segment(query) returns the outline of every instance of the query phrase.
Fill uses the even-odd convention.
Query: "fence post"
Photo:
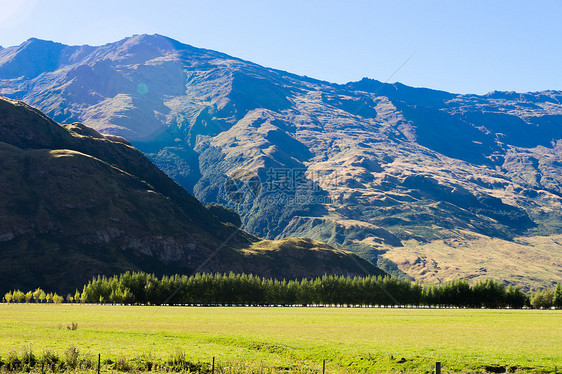
[[[441,374],[441,362],[437,361],[436,363],[435,361],[435,374]]]
[[[212,362],[212,374],[216,373],[215,372],[215,357],[213,357]]]
[[[98,361],[97,374],[100,374],[101,358],[101,353],[99,353],[98,356]]]
[[[323,365],[322,374],[325,374],[325,366],[326,368],[325,361],[326,361],[325,358],[323,361]]]
[[[555,366],[554,374],[557,374],[557,366]]]

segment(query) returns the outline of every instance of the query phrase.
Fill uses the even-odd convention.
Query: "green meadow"
[[[96,358],[101,352],[102,361],[148,357],[156,361],[165,360],[174,352],[183,351],[189,361],[210,362],[215,356],[218,369],[250,372],[297,371],[321,371],[324,358],[327,373],[368,372],[431,372],[435,361],[442,362],[443,372],[482,372],[487,367],[503,366],[510,372],[554,372],[555,364],[562,370],[562,311],[546,310],[422,309],[234,307],[176,307],[63,304],[0,304],[0,359],[29,348],[38,356],[47,349],[61,355],[71,347],[77,348],[80,354]],[[69,329],[73,322],[77,324],[77,330]],[[101,370],[111,370],[106,364]]]

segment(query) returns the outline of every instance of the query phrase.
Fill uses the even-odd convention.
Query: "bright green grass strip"
[[[376,372],[401,371],[420,372],[431,371],[434,361],[441,361],[445,371],[481,372],[485,365],[516,366],[518,371],[553,372],[554,365],[562,366],[562,311],[433,309],[269,308],[206,308],[73,305],[0,304],[0,355],[4,357],[12,350],[20,351],[31,344],[33,351],[40,354],[46,347],[60,353],[73,345],[82,352],[101,353],[103,358],[136,357],[150,353],[154,358],[165,359],[178,348],[186,352],[188,360],[209,362],[214,355],[219,363],[236,362],[242,364],[286,367],[303,366],[320,369],[322,360],[326,359],[329,372]],[[72,322],[78,322],[78,329],[74,331],[65,329]],[[398,363],[403,357],[406,362]]]

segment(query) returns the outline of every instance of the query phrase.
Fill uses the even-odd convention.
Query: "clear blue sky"
[[[267,66],[333,82],[342,83],[368,77],[384,81],[413,54],[412,58],[390,80],[414,86],[420,86],[462,93],[484,93],[494,90],[536,91],[550,89],[562,90],[562,1],[430,1],[321,1],[311,0],[201,1],[179,0],[170,1],[118,0],[79,1],[55,0],[0,0],[0,45],[5,47],[19,44],[31,37],[58,41],[67,44],[105,44],[134,34],[159,33],[198,47],[213,49]]]

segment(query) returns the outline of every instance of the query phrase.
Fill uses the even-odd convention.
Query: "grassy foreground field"
[[[325,358],[328,373],[359,372],[431,372],[434,361],[442,361],[444,372],[482,372],[486,365],[504,366],[517,372],[554,372],[554,365],[562,366],[562,312],[529,310],[398,309],[290,308],[214,308],[77,305],[0,304],[0,356],[4,358],[13,350],[19,351],[30,346],[39,356],[46,348],[61,354],[73,345],[83,354],[102,355],[102,359],[133,358],[148,354],[156,359],[165,359],[178,349],[184,350],[188,360],[210,362],[214,355],[218,364],[255,367],[298,367],[321,370]],[[66,329],[73,321],[78,324],[77,330]]]

